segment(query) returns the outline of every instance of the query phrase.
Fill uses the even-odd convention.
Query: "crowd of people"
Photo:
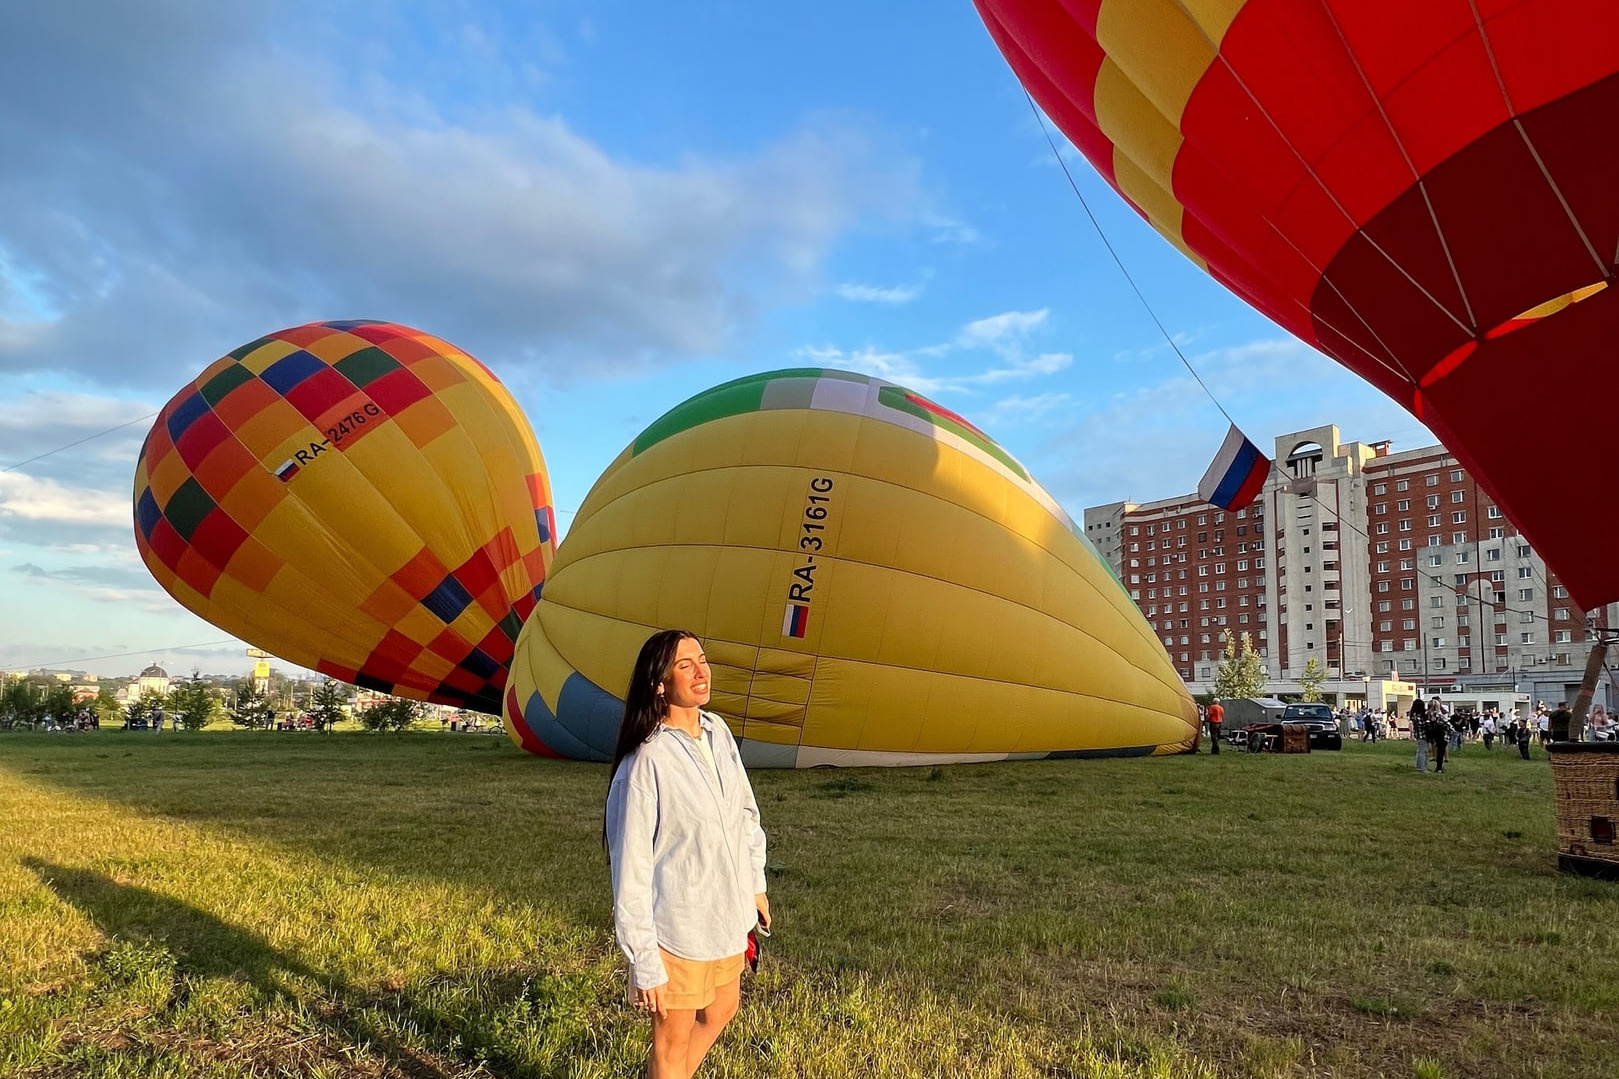
[[[1449,756],[1468,742],[1481,742],[1486,750],[1493,751],[1498,743],[1504,748],[1516,748],[1523,759],[1530,759],[1530,747],[1538,741],[1542,746],[1567,739],[1573,718],[1565,702],[1551,708],[1542,700],[1528,717],[1493,708],[1484,710],[1455,710],[1438,695],[1427,700],[1417,697],[1402,717],[1393,706],[1385,712],[1362,707],[1359,712],[1339,711],[1340,725],[1349,733],[1359,733],[1361,740],[1375,742],[1384,737],[1409,737],[1415,742],[1416,769],[1442,771]],[[1590,709],[1584,736],[1589,741],[1613,741],[1619,734],[1614,718],[1600,702]]]

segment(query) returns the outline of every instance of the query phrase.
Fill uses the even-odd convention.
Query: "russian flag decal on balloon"
[[[807,621],[809,610],[807,606],[789,603],[786,608],[782,631],[783,636],[795,638],[804,638],[807,628]]]
[[[1250,504],[1262,490],[1272,462],[1233,424],[1216,456],[1198,486],[1198,497],[1224,510],[1238,510]]]

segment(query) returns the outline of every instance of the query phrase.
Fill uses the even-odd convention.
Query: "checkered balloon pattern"
[[[231,634],[297,664],[366,688],[498,714],[516,639],[541,590],[554,549],[555,521],[546,469],[532,429],[511,395],[479,361],[441,340],[398,324],[369,321],[312,323],[262,337],[217,360],[164,407],[141,449],[134,485],[136,542],[142,558],[161,585],[189,610]]]

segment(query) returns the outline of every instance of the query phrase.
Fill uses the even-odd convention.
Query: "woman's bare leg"
[[[690,1079],[692,1071],[687,1062],[691,1048],[698,1012],[691,1009],[669,1009],[664,1016],[652,1015],[652,1048],[648,1068],[648,1079]]]
[[[702,1061],[725,1027],[738,1011],[740,975],[736,979],[716,987],[716,996],[711,1004],[695,1013],[695,1023],[690,1033],[687,1051],[688,1076],[694,1075]]]

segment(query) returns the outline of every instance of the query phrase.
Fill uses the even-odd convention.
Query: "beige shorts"
[[[739,979],[745,965],[745,951],[729,957],[715,960],[692,960],[677,956],[660,947],[659,951],[669,979],[666,984],[665,1007],[669,1009],[694,1010],[708,1007],[715,999],[719,987]],[[628,1003],[635,1003],[632,977],[627,992]]]

